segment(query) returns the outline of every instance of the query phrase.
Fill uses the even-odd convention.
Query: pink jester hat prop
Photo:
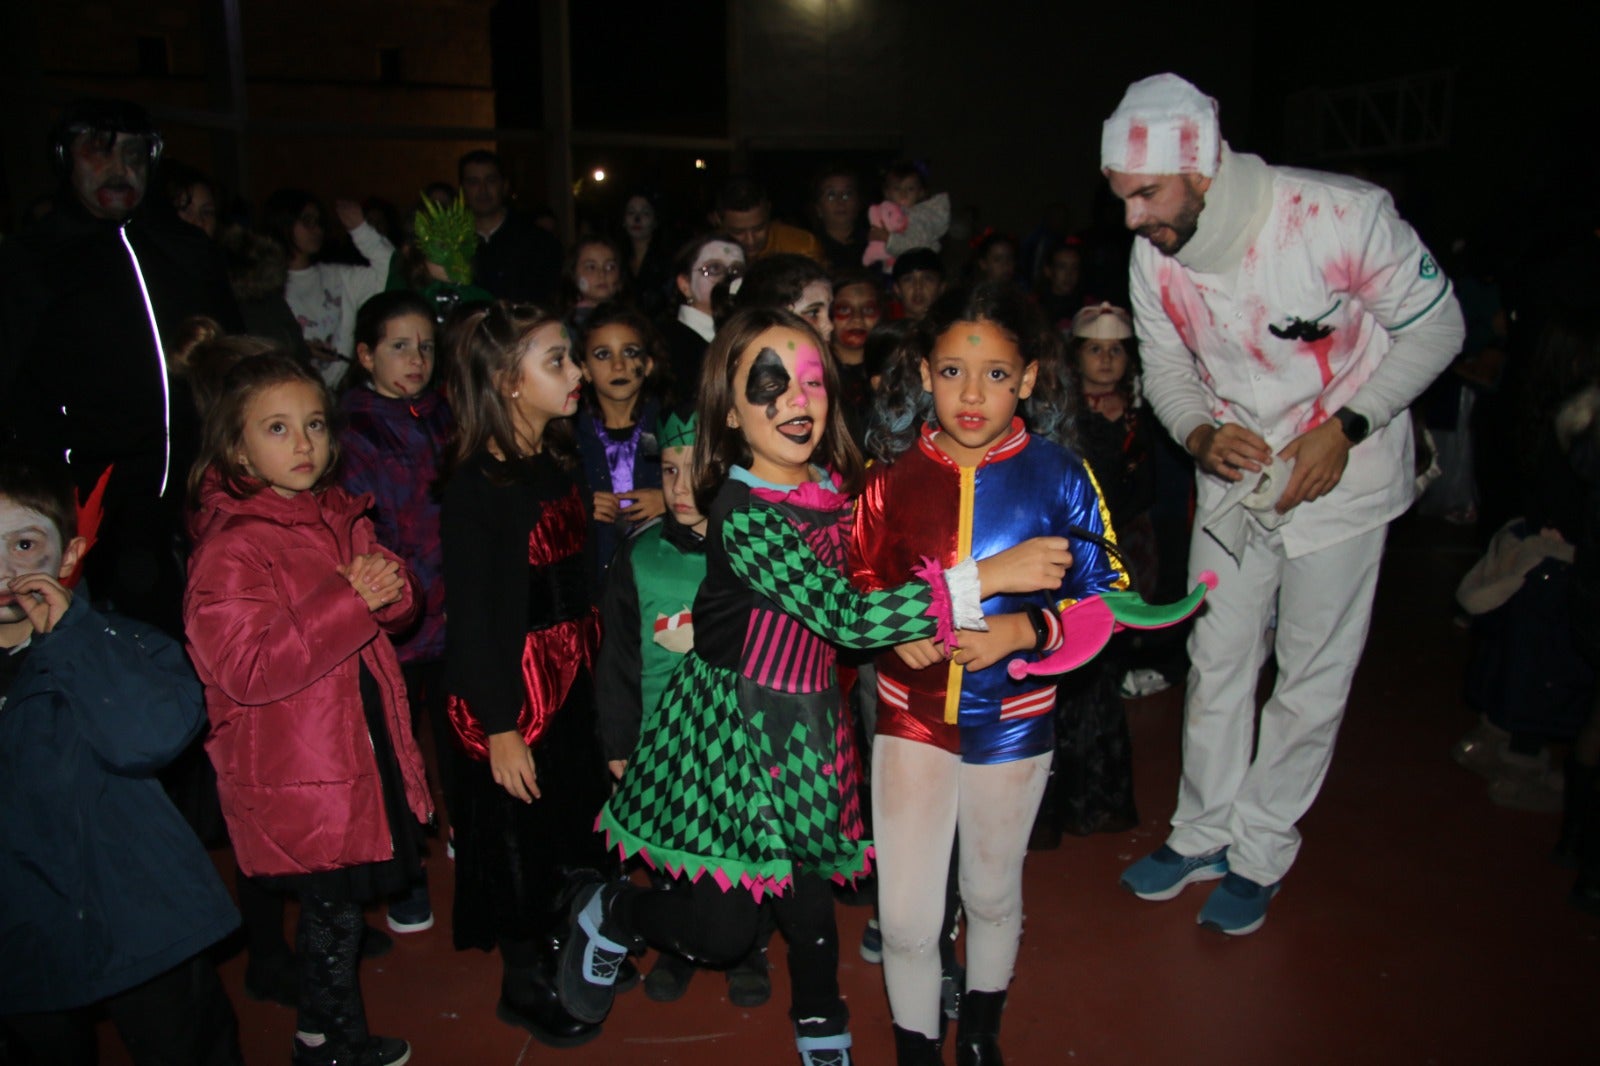
[[[1126,628],[1151,630],[1174,625],[1193,615],[1203,603],[1206,593],[1217,586],[1218,576],[1210,570],[1201,573],[1199,583],[1188,596],[1172,604],[1156,605],[1148,603],[1133,591],[1109,591],[1080,600],[1059,612],[1063,633],[1062,647],[1034,664],[1014,659],[1008,666],[1009,676],[1018,681],[1029,675],[1056,675],[1075,669],[1101,652],[1115,632]]]

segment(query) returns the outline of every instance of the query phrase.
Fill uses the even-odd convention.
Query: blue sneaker
[[[604,1021],[612,1005],[616,983],[632,947],[641,946],[637,939],[621,928],[610,912],[611,904],[625,890],[623,881],[611,881],[589,887],[578,894],[572,909],[573,925],[561,949],[558,962],[558,993],[560,1002],[569,1014],[585,1023],[598,1024]]]
[[[1267,906],[1280,889],[1281,882],[1268,885],[1262,885],[1230,871],[1208,898],[1197,918],[1198,925],[1229,935],[1240,936],[1252,933],[1261,927],[1264,922]]]
[[[863,932],[860,947],[860,955],[867,962],[873,964],[881,964],[883,952],[882,937],[878,919],[870,917]]]
[[[1226,846],[1199,856],[1183,856],[1164,844],[1154,852],[1133,864],[1122,874],[1119,883],[1141,899],[1152,901],[1164,901],[1176,896],[1190,883],[1220,879],[1227,873]]]
[[[418,933],[433,928],[434,920],[426,879],[416,883],[406,897],[390,902],[387,915],[387,925],[394,932],[402,934]]]

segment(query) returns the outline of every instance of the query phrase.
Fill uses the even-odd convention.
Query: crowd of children
[[[1035,300],[1014,279],[1015,243],[993,234],[974,242],[974,280],[947,288],[940,244],[949,227],[949,198],[929,195],[920,168],[899,165],[882,186],[893,224],[860,233],[887,253],[830,270],[807,255],[776,253],[747,262],[748,241],[711,231],[666,258],[651,196],[629,197],[625,247],[595,235],[572,247],[561,303],[497,301],[473,284],[471,216],[448,190],[427,200],[400,251],[350,202],[336,209],[367,265],[321,263],[323,213],[307,193],[275,194],[266,213],[288,260],[284,296],[303,330],[304,350],[197,325],[174,359],[196,406],[183,616],[188,654],[152,630],[107,618],[70,589],[93,532],[61,469],[21,454],[0,459],[0,662],[8,836],[36,859],[0,874],[5,893],[37,901],[28,941],[44,978],[6,994],[6,1031],[44,1057],[93,1037],[81,1007],[104,1002],[136,1057],[170,1044],[174,1061],[238,1062],[234,1016],[204,950],[237,924],[222,883],[153,775],[205,727],[252,957],[246,990],[296,1009],[295,1063],[403,1064],[409,1044],[368,1031],[359,978],[361,957],[377,950],[362,912],[382,902],[391,931],[414,934],[435,925],[428,875],[454,877],[453,943],[500,954],[499,1018],[558,1048],[593,1040],[646,944],[660,952],[645,989],[671,1001],[700,966],[726,968],[733,1002],[765,1001],[767,938],[785,937],[796,1048],[806,1066],[850,1063],[849,1012],[839,993],[835,883],[876,880],[884,967],[900,1062],[937,1063],[946,1013],[958,1017],[959,1062],[998,1063],[1000,1019],[1021,936],[1021,869],[1053,761],[1072,761],[1056,678],[1018,675],[1062,646],[1061,609],[1145,576],[1148,534],[1118,546],[1117,531],[1148,526],[1143,434],[1126,312],[1106,304],[1055,324],[1064,296]],[[947,938],[956,899],[970,919],[962,988]],[[55,704],[83,710],[43,731],[26,725]],[[282,938],[284,897],[299,900],[293,951]],[[93,901],[45,886],[97,881]]]

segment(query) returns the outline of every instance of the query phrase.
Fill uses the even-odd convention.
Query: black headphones
[[[152,172],[157,167],[165,144],[144,108],[131,102],[111,99],[83,99],[67,104],[52,129],[51,148],[54,166],[59,176],[64,179],[71,174],[70,148],[77,136],[84,133],[126,134],[145,138],[148,146],[148,167]]]

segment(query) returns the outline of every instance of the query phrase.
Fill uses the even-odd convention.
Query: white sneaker
[[[1119,689],[1120,696],[1125,699],[1138,699],[1158,693],[1169,688],[1170,684],[1160,672],[1151,668],[1137,668],[1128,672],[1122,679]]]

